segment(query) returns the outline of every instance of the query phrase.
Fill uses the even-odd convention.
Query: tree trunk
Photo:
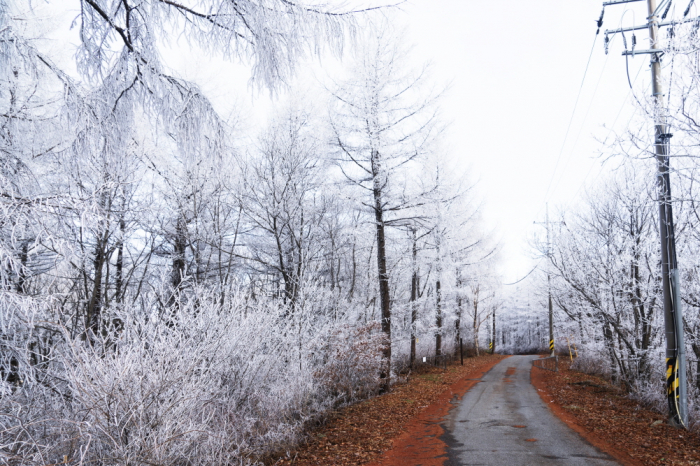
[[[610,359],[611,367],[611,377],[613,383],[619,383],[619,378],[618,374],[619,370],[619,362],[615,352],[614,346],[613,333],[608,323],[604,321],[603,324],[603,334],[605,345],[608,349]]]
[[[119,226],[120,236],[118,241],[115,277],[115,289],[114,298],[117,304],[117,306],[121,311],[121,306],[123,302],[124,291],[123,274],[123,266],[125,226],[125,222],[122,215],[119,222]],[[112,323],[113,329],[117,332],[121,332],[123,329],[123,323],[121,319],[117,318],[113,318]]]
[[[351,257],[352,267],[350,288],[348,292],[348,301],[352,301],[354,294],[356,280],[357,270],[356,247],[356,240],[357,239],[353,238],[352,251]]]
[[[382,392],[389,390],[390,381],[391,361],[391,318],[390,299],[389,280],[387,268],[385,233],[385,228],[383,214],[382,191],[383,185],[380,178],[380,168],[379,153],[373,150],[372,159],[373,191],[377,241],[377,258],[381,315],[381,329],[385,336],[385,344],[383,354],[385,361],[385,367],[380,376],[382,379]]]
[[[494,354],[496,349],[496,310],[494,306],[492,317],[492,335],[491,342],[492,346],[491,349],[491,354]]]
[[[93,267],[94,275],[91,294],[87,305],[85,329],[87,339],[93,344],[93,337],[98,335],[100,328],[103,294],[103,271],[105,259],[105,254],[107,231],[104,234],[98,235],[93,260]]]
[[[416,355],[416,331],[417,309],[417,296],[419,285],[418,280],[417,253],[417,247],[416,230],[412,229],[412,236],[413,241],[412,248],[412,268],[411,291],[410,297],[411,309],[411,333],[410,337],[411,341],[410,352],[410,365],[412,369],[415,363]]]
[[[462,284],[461,271],[458,267],[456,270],[456,297],[457,311],[455,323],[455,349],[460,348],[461,334],[462,303],[461,288]]]
[[[185,273],[185,262],[187,244],[186,237],[186,224],[183,216],[179,216],[176,223],[176,229],[173,244],[173,249],[171,275],[171,295],[168,301],[168,306],[171,310],[171,314],[174,315],[179,307],[180,293]],[[170,325],[174,325],[174,322],[170,322]]]
[[[122,303],[123,299],[123,258],[125,226],[125,223],[122,217],[119,222],[120,236],[117,248],[117,254],[115,278],[115,300],[118,305]]]
[[[20,254],[20,266],[18,272],[18,279],[16,287],[16,292],[22,294],[26,294],[27,290],[26,291],[27,272],[26,268],[28,260],[28,241],[23,241]]]
[[[441,282],[439,278],[436,281],[436,333],[435,337],[436,347],[436,356],[441,356],[442,352],[442,323],[441,300]]]
[[[479,288],[478,284],[475,290],[472,302],[473,306],[473,334],[474,342],[475,346],[476,356],[479,356],[479,320],[478,316],[479,294]]]

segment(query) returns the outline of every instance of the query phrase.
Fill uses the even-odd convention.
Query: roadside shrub
[[[322,342],[315,352],[323,355],[323,360],[314,374],[315,380],[324,394],[336,399],[338,403],[346,403],[371,396],[377,393],[380,387],[380,375],[382,371],[384,362],[382,353],[387,343],[378,322],[371,322],[366,324],[355,326],[343,324],[331,330],[326,340]]]
[[[571,365],[571,369],[574,370],[589,374],[599,376],[608,380],[611,380],[611,373],[610,366],[606,359],[604,359],[598,356],[588,354],[584,352],[581,352],[578,357],[576,357]]]
[[[376,322],[356,327],[346,323],[340,324],[319,311],[319,307],[300,305],[292,315],[275,299],[252,302],[232,297],[226,309],[221,306],[217,294],[201,292],[194,299],[184,300],[164,313],[155,295],[137,312],[126,310],[109,316],[120,324],[88,338],[72,334],[58,322],[35,317],[52,315],[51,303],[0,301],[0,324],[5,360],[16,360],[16,378],[9,381],[5,375],[0,396],[0,463],[16,466],[57,464],[150,465],[233,465],[256,464],[264,455],[299,441],[306,421],[317,418],[339,401],[348,402],[376,393],[381,365],[382,340]],[[52,343],[37,360],[38,344],[50,335]]]
[[[627,392],[629,397],[637,401],[647,408],[663,414],[668,414],[668,405],[665,389],[665,380],[664,361],[662,351],[658,350],[652,360],[650,376],[645,378],[637,377],[627,384]],[[577,371],[600,377],[609,381],[613,381],[613,373],[610,367],[609,360],[600,355],[596,356],[594,352],[593,354],[582,354],[574,360],[570,368]],[[698,401],[700,397],[700,392],[689,377],[688,390],[688,428],[695,431],[700,430],[700,405]]]

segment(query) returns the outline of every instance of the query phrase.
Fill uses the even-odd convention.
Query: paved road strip
[[[592,446],[557,418],[542,400],[530,382],[531,360],[536,356],[513,356],[502,361],[484,376],[481,381],[469,391],[452,411],[444,424],[445,433],[441,438],[449,445],[448,456],[444,462],[444,466],[471,465],[545,465],[549,464],[566,465],[603,465],[608,466],[618,464],[612,457]]]

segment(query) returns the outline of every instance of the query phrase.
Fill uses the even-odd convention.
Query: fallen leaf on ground
[[[430,366],[422,366],[409,377],[407,382],[393,386],[389,393],[338,410],[330,414],[324,425],[308,435],[307,442],[288,452],[283,452],[266,460],[265,465],[273,466],[357,466],[369,463],[379,459],[382,453],[390,448],[393,439],[401,434],[405,425],[427,407],[445,390],[446,386],[474,373],[480,367],[492,364],[495,360],[502,359],[503,355],[486,355],[474,358],[465,358],[463,367],[458,361],[447,366],[447,370]]]

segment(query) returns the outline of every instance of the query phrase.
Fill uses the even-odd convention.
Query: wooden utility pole
[[[687,394],[684,334],[680,301],[680,288],[675,243],[670,182],[669,153],[671,135],[667,131],[660,63],[663,54],[658,41],[659,27],[667,24],[660,24],[656,0],[646,0],[648,13],[648,25],[606,31],[605,35],[607,44],[609,34],[621,33],[648,28],[650,44],[650,48],[646,50],[634,50],[635,40],[631,51],[625,50],[622,55],[649,54],[651,58],[652,96],[654,104],[655,135],[654,146],[658,169],[657,180],[659,195],[659,219],[665,331],[666,335],[666,381],[669,410],[669,422],[676,427],[687,428]],[[618,4],[644,0],[616,0],[603,3],[603,7]]]
[[[555,345],[553,323],[553,309],[551,289],[551,281],[549,272],[547,272],[548,298],[549,333],[549,344],[550,356],[555,356]],[[546,217],[545,222],[533,222],[537,224],[544,224],[546,229],[546,254],[548,259],[551,258],[550,243],[550,224],[548,212],[548,204],[546,204]]]
[[[495,353],[496,345],[496,308],[494,304],[494,306],[492,316],[492,344],[491,353],[493,354]]]
[[[553,326],[553,310],[551,288],[550,274],[547,272],[548,296],[548,306],[549,328],[549,342],[550,356],[555,356],[555,344]],[[548,212],[548,204],[546,207],[546,220],[547,242],[547,253],[548,257],[551,257],[550,234],[550,224]]]

